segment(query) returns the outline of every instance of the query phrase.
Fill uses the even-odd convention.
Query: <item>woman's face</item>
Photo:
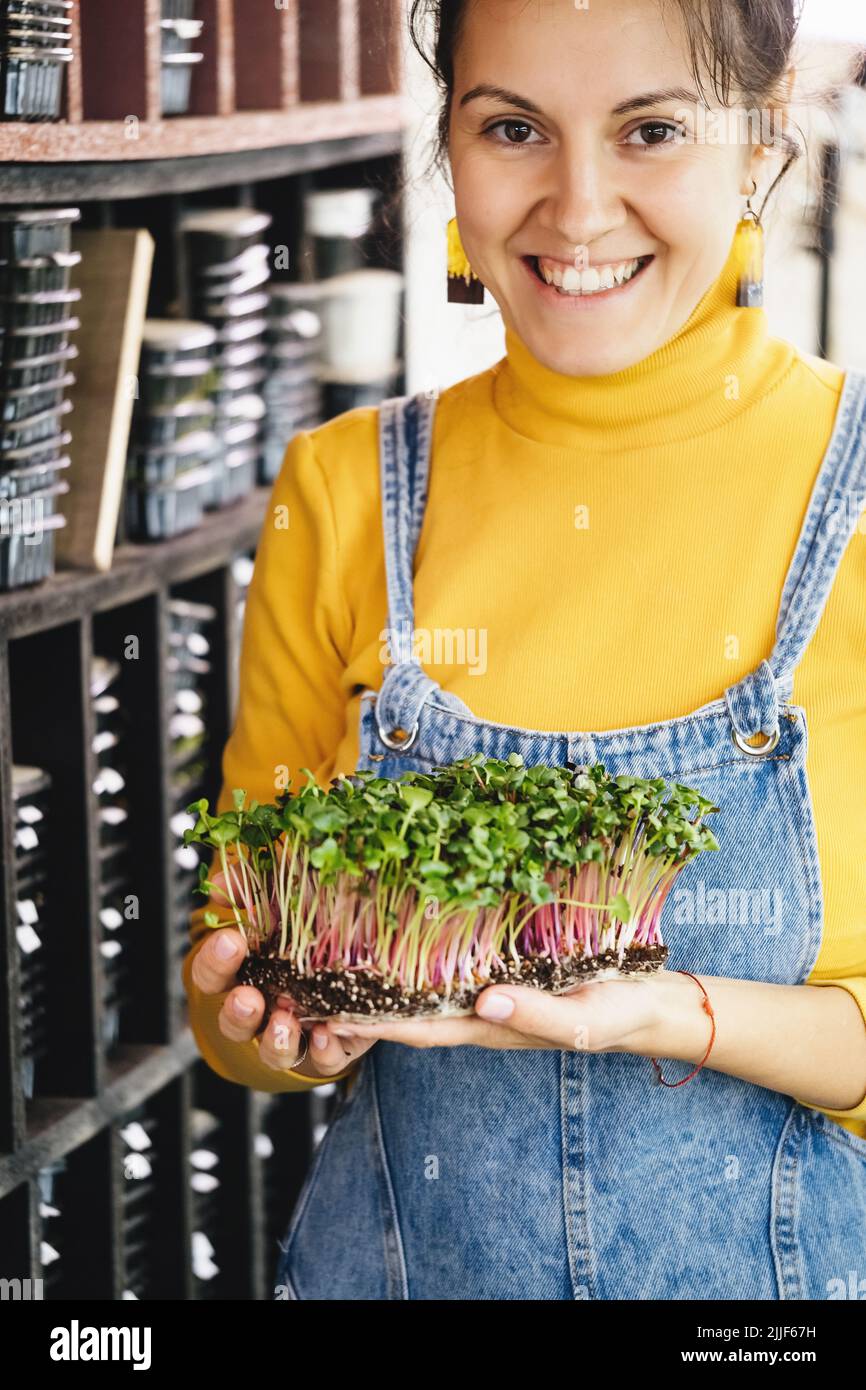
[[[754,176],[761,184],[761,147],[749,144],[748,123],[714,106],[708,111],[694,86],[684,29],[677,8],[649,0],[573,0],[469,0],[455,56],[449,151],[461,237],[470,263],[497,301],[506,323],[546,367],[570,375],[612,374],[643,359],[678,332],[723,267]],[[576,296],[542,283],[532,267],[537,256],[540,269],[553,271]],[[503,89],[505,95],[473,94],[483,83]],[[676,95],[651,96],[678,88]]]

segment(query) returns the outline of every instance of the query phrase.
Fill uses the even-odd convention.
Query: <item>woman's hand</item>
[[[590,1051],[640,1051],[658,1015],[657,978],[644,978],[587,982],[564,994],[555,996],[537,988],[525,986],[489,986],[476,998],[475,1015],[455,1018],[424,1017],[380,1022],[334,1024],[336,1035],[349,1041],[384,1039],[422,1048],[468,1044],[490,1048],[546,1048]]]
[[[193,959],[191,973],[193,983],[206,995],[227,993],[218,1018],[221,1033],[233,1041],[246,1044],[259,1033],[267,1006],[265,996],[252,985],[237,984],[236,974],[248,950],[240,932],[231,926],[209,930],[208,937]],[[286,996],[278,996],[278,1008],[273,1009],[259,1038],[259,1055],[265,1064],[279,1071],[293,1071],[301,1076],[324,1077],[336,1075],[373,1046],[375,1038],[347,1041],[335,1036],[331,1023],[316,1023],[310,1031],[307,1056],[296,1066],[297,1058],[304,1052],[301,1027],[293,1010],[295,1006]]]

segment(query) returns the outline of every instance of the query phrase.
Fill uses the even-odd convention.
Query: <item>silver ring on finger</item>
[[[292,1065],[296,1067],[301,1064],[307,1055],[309,1045],[306,1035],[302,1029],[300,1033],[300,1037],[304,1044],[304,1051],[297,1057]]]

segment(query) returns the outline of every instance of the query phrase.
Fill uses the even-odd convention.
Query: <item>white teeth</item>
[[[641,264],[638,259],[612,266],[608,265],[601,269],[593,268],[581,272],[571,266],[567,266],[543,264],[539,258],[538,265],[544,280],[564,293],[575,296],[582,295],[590,295],[614,288],[628,282],[635,275]]]

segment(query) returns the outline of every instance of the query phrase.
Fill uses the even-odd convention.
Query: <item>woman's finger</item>
[[[301,1028],[295,1015],[285,1010],[275,1009],[271,1014],[266,1027],[259,1039],[259,1054],[262,1061],[267,1065],[277,1070],[286,1071],[294,1068],[299,1060],[303,1060],[304,1047],[301,1035]]]
[[[347,1022],[335,1021],[333,1027],[338,1036],[350,1038],[380,1039],[399,1042],[420,1048],[463,1045],[494,1046],[521,1046],[519,1038],[509,1042],[502,1035],[507,1031],[479,1017],[470,1015],[452,1018],[432,1016],[371,1022]]]
[[[204,993],[210,995],[222,993],[231,988],[238,970],[247,952],[246,945],[240,932],[235,928],[226,927],[210,929],[208,937],[193,958],[191,970],[192,982]]]
[[[343,1071],[354,1061],[373,1046],[377,1039],[343,1038],[336,1036],[329,1024],[317,1023],[310,1029],[308,1058],[318,1071],[326,1075],[336,1075]]]
[[[249,1042],[257,1032],[264,1016],[266,1004],[263,995],[251,985],[240,985],[229,992],[218,1016],[220,1031],[232,1041]]]

